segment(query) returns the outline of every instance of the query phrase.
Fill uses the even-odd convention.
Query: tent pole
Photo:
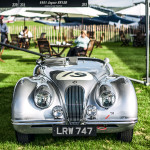
[[[146,16],[146,83],[145,83],[148,87],[149,83],[149,0],[146,0],[145,8],[146,12],[145,10],[146,14],[145,13]]]
[[[58,41],[60,41],[60,30],[61,22],[62,14],[60,14],[59,17],[59,36],[58,34],[59,38],[58,36]]]
[[[20,0],[18,0],[18,7],[20,7]]]
[[[84,30],[83,20],[83,16],[82,19],[82,30]]]

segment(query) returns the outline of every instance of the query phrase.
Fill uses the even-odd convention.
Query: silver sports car
[[[114,75],[112,67],[109,63],[109,59],[107,57],[104,61],[99,59],[70,57],[71,58],[47,58],[41,61],[39,59],[31,77],[25,77],[19,80],[15,87],[13,96],[12,107],[12,123],[16,133],[17,142],[26,143],[30,142],[35,134],[53,134],[53,136],[95,136],[99,133],[116,133],[119,140],[127,142],[131,142],[132,140],[134,126],[137,121],[137,100],[134,88],[132,84],[128,78],[121,76]]]

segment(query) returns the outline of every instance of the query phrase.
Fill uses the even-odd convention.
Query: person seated
[[[20,32],[19,35],[21,39],[20,38],[20,43],[23,43],[23,47],[25,47],[28,48],[30,43],[30,38],[32,37],[32,33],[29,31],[28,30],[27,26],[25,26],[23,31]],[[28,47],[26,47],[26,46],[27,46]]]
[[[87,36],[87,33],[84,29],[83,31],[82,29],[81,34],[75,41],[76,44],[77,42],[77,45],[75,47],[71,48],[70,49],[67,55],[68,56],[78,56],[78,53],[81,52],[86,51],[88,47],[88,44],[90,40]]]
[[[22,37],[26,37],[31,38],[32,37],[32,33],[29,31],[28,30],[27,26],[25,26],[23,31],[22,31],[18,34],[22,36]]]

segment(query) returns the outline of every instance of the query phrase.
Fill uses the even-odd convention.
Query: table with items
[[[58,44],[58,42],[55,44],[50,44],[52,51],[53,54],[58,57],[62,57],[61,56],[68,47],[69,49],[72,45],[73,44],[66,43],[62,42],[64,43],[59,42]],[[55,49],[53,48],[57,48],[57,50]],[[61,47],[61,51],[60,49]]]

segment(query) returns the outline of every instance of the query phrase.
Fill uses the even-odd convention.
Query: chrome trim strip
[[[20,125],[18,126],[22,125],[20,126],[25,125],[55,125],[53,124],[62,125],[66,123],[64,122],[45,122],[41,123],[35,122],[27,123],[21,122],[23,123],[17,122],[19,123],[11,123],[14,125]]]
[[[133,118],[131,119],[107,119],[109,120],[105,119],[98,120],[94,119],[93,120],[89,119],[85,120],[85,122],[134,122],[132,121],[136,122],[139,120],[137,118]],[[83,120],[83,122],[84,122],[84,121]]]
[[[12,120],[12,124],[15,125],[39,125],[54,124],[64,124],[65,122],[65,120],[63,119],[59,119],[55,120]]]
[[[112,121],[107,122],[103,122],[99,121],[100,122],[95,121],[97,122],[85,122],[85,124],[91,124],[95,125],[104,124],[109,124],[107,125],[112,124],[120,125],[123,124],[134,124],[138,121],[131,121],[127,122],[129,121],[123,122],[110,122]]]
[[[15,120],[11,119],[12,122],[55,122],[66,121],[63,119],[54,119],[56,120],[52,119],[40,120]]]

